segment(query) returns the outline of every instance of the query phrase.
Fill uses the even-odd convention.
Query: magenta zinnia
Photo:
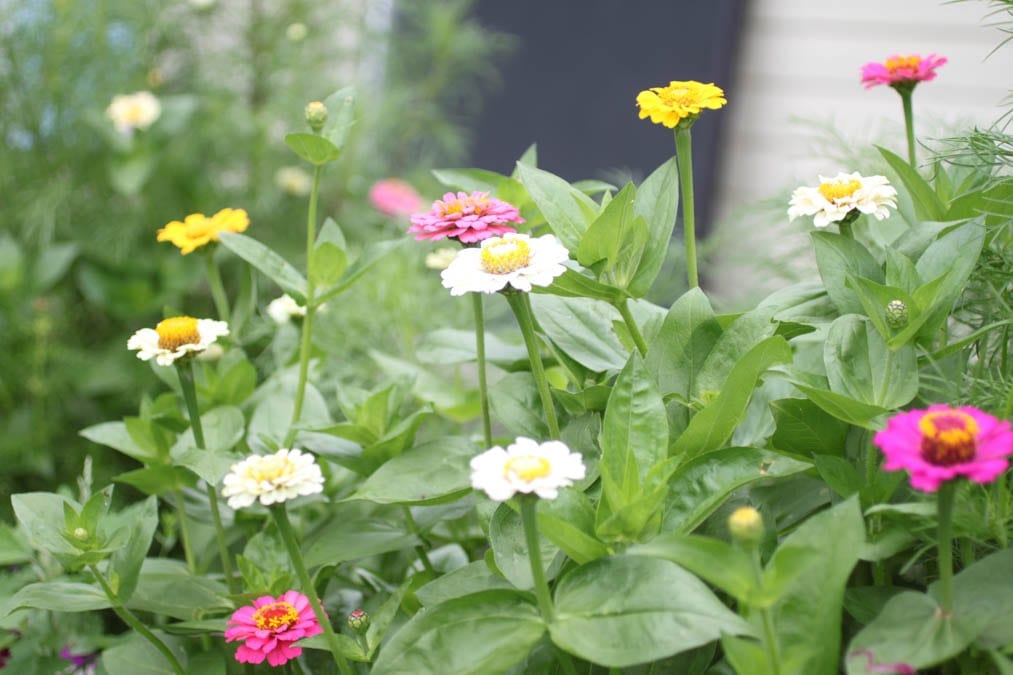
[[[412,185],[402,180],[389,178],[374,183],[369,191],[369,199],[373,207],[385,215],[393,217],[407,216],[422,206],[422,199]]]
[[[922,81],[930,81],[936,77],[935,69],[947,63],[947,58],[931,54],[924,58],[918,55],[892,55],[883,63],[872,62],[865,64],[862,68],[862,83],[868,88],[879,85],[887,85],[892,87],[905,86],[912,87]]]
[[[917,410],[901,413],[889,419],[886,429],[875,434],[874,442],[883,451],[886,458],[883,468],[888,471],[907,470],[911,475],[911,486],[925,492],[935,492],[943,482],[962,476],[979,483],[991,482],[1006,470],[1009,463],[1007,458],[1013,451],[1013,432],[1008,421],[998,419],[973,407],[952,408],[944,405],[934,405],[925,410]]]
[[[508,223],[521,223],[526,222],[520,216],[517,207],[498,199],[490,198],[487,192],[473,192],[469,195],[463,192],[453,193],[447,192],[442,199],[434,202],[429,213],[418,213],[411,216],[411,226],[408,232],[416,235],[415,240],[437,240],[445,238],[456,238],[463,243],[474,243],[490,237],[517,231]]]
[[[322,633],[322,629],[314,614],[307,597],[291,589],[276,599],[270,596],[262,596],[256,599],[252,606],[241,607],[231,616],[225,636],[227,642],[238,640],[244,641],[236,651],[236,660],[243,663],[260,664],[266,659],[271,666],[280,666],[302,654],[302,648],[292,644],[298,640]]]

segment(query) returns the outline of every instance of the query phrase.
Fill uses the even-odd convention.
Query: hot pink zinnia
[[[886,429],[875,434],[874,442],[884,452],[886,459],[883,468],[888,471],[907,470],[911,475],[911,487],[927,492],[935,492],[942,482],[962,476],[979,483],[988,483],[1003,473],[1009,465],[1007,456],[1013,453],[1013,432],[1008,421],[1000,420],[972,407],[951,408],[944,405],[934,405],[925,410],[917,410],[901,413],[889,419]]]
[[[892,55],[883,63],[869,62],[862,67],[862,83],[868,88],[883,84],[894,87],[901,86],[913,86],[919,82],[933,80],[936,76],[935,69],[947,63],[947,58],[931,54],[924,58],[918,55]]]
[[[243,663],[260,664],[266,659],[271,666],[279,666],[302,654],[302,648],[292,645],[295,641],[322,633],[322,629],[314,614],[307,597],[299,592],[290,590],[276,599],[270,596],[262,596],[256,599],[252,606],[241,607],[231,617],[225,634],[226,642],[241,640],[245,642],[237,648],[236,660]]]
[[[487,192],[472,192],[470,196],[463,192],[453,193],[447,192],[441,200],[435,201],[429,213],[418,213],[411,216],[411,226],[407,233],[414,233],[416,240],[437,240],[445,238],[455,238],[464,243],[474,243],[490,237],[515,232],[515,228],[507,224],[526,222],[520,216],[517,208],[509,203],[489,197]]]
[[[389,178],[374,183],[370,189],[369,194],[370,201],[377,210],[386,215],[394,217],[408,215],[420,208],[423,200],[413,186],[400,179]]]

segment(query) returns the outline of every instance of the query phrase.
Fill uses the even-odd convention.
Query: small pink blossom
[[[849,656],[856,657],[861,655],[866,657],[866,670],[871,673],[888,673],[896,675],[918,675],[915,668],[905,663],[886,663],[880,664],[875,662],[874,655],[872,651],[865,649],[853,651]]]
[[[903,86],[908,86],[912,87],[919,82],[933,80],[936,76],[936,69],[948,62],[946,57],[931,54],[924,58],[918,55],[892,55],[883,63],[872,62],[865,64],[862,68],[862,83],[868,88],[883,84],[894,87]]]
[[[420,196],[413,186],[401,179],[388,178],[374,183],[369,191],[369,198],[372,205],[379,211],[387,216],[396,217],[409,215],[421,207],[423,202]]]
[[[291,589],[276,599],[270,596],[262,596],[256,599],[252,605],[239,608],[231,617],[225,635],[227,643],[237,640],[243,641],[236,651],[236,661],[243,663],[260,664],[266,659],[271,666],[280,666],[302,654],[302,648],[291,644],[298,640],[320,634],[322,629],[306,596]]]
[[[886,458],[883,468],[888,471],[907,470],[911,475],[911,486],[925,492],[935,492],[943,482],[962,476],[978,483],[989,483],[1004,472],[1009,464],[1007,456],[1013,453],[1013,432],[1008,421],[1000,420],[972,407],[951,408],[945,405],[934,405],[925,410],[915,410],[898,414],[888,420],[887,428],[875,434],[874,442],[883,451]]]
[[[509,203],[489,197],[487,192],[473,192],[469,195],[463,192],[454,193],[448,192],[439,200],[434,202],[429,213],[417,213],[411,216],[411,226],[407,233],[415,233],[415,240],[437,240],[445,238],[456,238],[463,243],[474,243],[493,236],[498,236],[517,231],[509,223],[524,223],[524,219],[520,217],[518,209]]]

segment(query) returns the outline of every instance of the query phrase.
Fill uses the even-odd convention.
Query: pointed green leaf
[[[306,280],[296,269],[275,252],[263,244],[256,240],[241,234],[224,232],[219,234],[221,243],[227,248],[256,268],[277,284],[299,302],[305,302]]]
[[[590,198],[561,178],[543,170],[519,163],[517,167],[518,177],[558,238],[569,251],[574,252],[578,250],[581,239],[593,220],[597,212],[597,206]]]
[[[288,133],[283,140],[296,155],[316,166],[321,166],[333,161],[339,157],[341,151],[328,139],[313,133],[298,132],[300,133]]]

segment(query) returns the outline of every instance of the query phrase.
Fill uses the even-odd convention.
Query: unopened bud
[[[887,324],[892,328],[902,328],[907,325],[909,317],[907,305],[902,300],[892,300],[886,305],[885,312]]]
[[[306,120],[311,129],[315,132],[319,132],[323,128],[328,116],[328,111],[325,105],[319,101],[313,101],[306,105],[304,111]]]
[[[365,634],[370,626],[370,618],[367,612],[361,609],[356,609],[350,613],[347,619],[347,624],[352,631],[359,635],[365,635]]]
[[[87,540],[90,536],[88,530],[82,527],[78,527],[73,530],[73,536],[77,539],[81,541]]]
[[[751,547],[760,543],[764,536],[764,525],[761,515],[755,508],[746,506],[736,509],[728,519],[728,526],[734,540],[744,546]]]

